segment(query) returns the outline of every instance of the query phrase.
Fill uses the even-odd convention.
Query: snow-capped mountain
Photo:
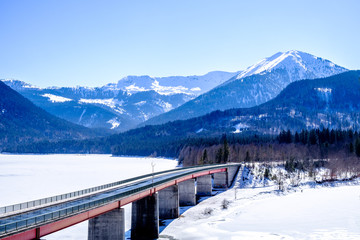
[[[106,128],[118,131],[123,131],[129,129],[146,120],[159,114],[163,113],[179,106],[193,98],[192,95],[182,93],[176,94],[161,94],[153,90],[148,90],[130,93],[119,89],[110,89],[109,87],[91,88],[85,87],[63,88],[52,87],[48,88],[38,88],[16,80],[8,80],[3,82],[5,83],[43,109],[54,115],[80,125],[92,128]]]
[[[169,142],[183,138],[202,136],[213,136],[220,135],[224,133],[231,134],[249,133],[270,134],[277,134],[283,130],[300,131],[304,129],[310,130],[315,128],[344,129],[342,130],[351,129],[355,131],[360,131],[360,83],[359,79],[360,75],[360,71],[348,71],[343,73],[324,78],[296,81],[290,84],[273,99],[263,104],[249,108],[236,108],[223,111],[214,111],[205,115],[187,120],[167,122],[167,123],[155,126],[148,126],[141,128],[135,129],[119,135],[119,139],[124,139],[128,138],[141,140],[146,139],[151,139],[152,144],[155,138],[162,138]]]
[[[88,87],[65,87],[61,88],[57,87],[39,88],[18,80],[3,80],[6,84],[26,97],[40,107],[53,114],[59,117],[84,126],[94,128],[106,128],[118,131],[124,131],[134,127],[144,121],[175,108],[192,99],[199,94],[209,90],[236,75],[238,73],[218,72],[211,72],[203,76],[192,76],[186,77],[180,76],[157,78],[146,76],[128,76],[118,81],[118,83],[111,83],[101,87],[92,88]]]
[[[288,72],[290,81],[292,82],[301,79],[311,79],[327,77],[336,74],[343,72],[345,69],[335,64],[330,61],[301,51],[292,50],[285,52],[279,52],[268,58],[266,58],[255,64],[249,67],[245,70],[238,74],[235,79],[240,79],[256,74],[263,74],[266,72],[270,72],[277,69],[284,69]]]
[[[292,50],[287,52],[279,53],[264,59],[248,68],[222,84],[177,108],[153,118],[142,124],[160,124],[170,121],[187,119],[203,115],[216,110],[224,110],[234,108],[242,108],[255,106],[261,104],[274,98],[289,84],[297,80],[321,78],[344,72],[346,69],[335,64],[328,60],[317,57],[307,53]]]
[[[170,121],[190,118],[203,115],[212,111],[243,107],[249,107],[261,104],[273,98],[291,82],[302,79],[311,79],[333,75],[347,70],[327,60],[299,51],[289,51],[282,53],[278,53],[257,63],[243,71],[233,73],[216,71],[200,76],[173,76],[167,77],[129,76],[121,79],[116,83],[110,83],[104,86],[95,88],[83,87],[60,87],[39,88],[17,80],[2,80],[8,85],[29,99],[37,105],[56,116],[81,125],[94,128],[98,127],[112,129],[118,131],[124,131],[134,127],[146,121],[145,124],[158,124]]]
[[[104,88],[115,90],[120,90],[125,91],[129,93],[135,93],[143,91],[148,91],[152,90],[158,93],[163,95],[180,94],[186,94],[194,96],[204,93],[219,85],[228,80],[240,72],[233,72],[213,71],[201,76],[175,76],[163,77],[137,76],[128,76],[121,79],[117,83],[113,83],[107,84]]]
[[[41,89],[33,85],[26,83],[25,82],[13,79],[2,79],[1,81],[5,83],[5,84],[9,86],[13,89],[17,91],[17,90],[26,88],[31,89]]]

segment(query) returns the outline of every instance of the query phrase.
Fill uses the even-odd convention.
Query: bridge
[[[199,166],[173,169],[140,176],[112,183],[65,194],[8,206],[0,207],[0,239],[7,240],[18,240],[37,239],[89,219],[88,240],[103,239],[125,239],[125,219],[123,206],[132,202],[131,235],[131,239],[156,239],[159,235],[159,219],[171,219],[179,217],[179,206],[191,206],[196,205],[196,196],[212,196],[212,187],[223,188],[230,186],[238,171],[240,164],[220,164],[216,165]]]

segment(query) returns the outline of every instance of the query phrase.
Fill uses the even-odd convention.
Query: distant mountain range
[[[152,139],[160,137],[191,137],[226,133],[231,134],[246,133],[277,134],[282,130],[300,131],[303,129],[324,128],[337,129],[347,129],[360,130],[360,71],[349,71],[331,77],[297,81],[292,83],[288,86],[275,98],[261,105],[249,108],[240,108],[223,111],[215,111],[203,116],[187,120],[183,120],[171,122],[161,125],[148,126],[141,128],[135,129],[119,135],[128,137],[139,135],[143,139]]]
[[[230,137],[234,134],[242,137],[257,134],[265,134],[276,135],[282,130],[300,131],[304,129],[324,128],[335,129],[347,129],[360,130],[360,71],[348,71],[331,77],[297,81],[290,84],[275,98],[263,104],[249,108],[239,108],[222,111],[218,110],[202,116],[186,120],[180,120],[158,125],[149,125],[106,137],[98,140],[88,141],[76,141],[66,142],[62,141],[44,146],[44,144],[36,144],[26,145],[8,149],[12,152],[59,153],[73,152],[113,153],[119,155],[141,155],[146,156],[151,154],[174,157],[186,144],[191,143],[192,139],[200,137],[217,137],[225,133]]]
[[[117,90],[118,89],[125,91],[129,93],[135,93],[143,91],[148,91],[153,90],[160,94],[168,95],[181,93],[196,96],[204,93],[223,83],[231,78],[241,72],[235,72],[213,71],[201,76],[177,76],[163,77],[137,76],[128,76],[119,80],[118,83],[106,84],[105,88]]]
[[[290,51],[282,53],[278,53],[268,58],[264,59],[243,71],[222,84],[175,109],[157,116],[141,124],[140,126],[165,123],[171,121],[188,119],[206,114],[216,110],[224,110],[234,108],[239,108],[252,107],[267,102],[275,97],[289,84],[295,81],[303,79],[312,79],[326,77],[343,72],[348,70],[327,60],[299,51]]]
[[[99,136],[109,135],[101,131],[97,131],[65,121],[52,115],[38,107],[18,93],[0,81],[0,149],[5,146],[44,140],[56,141],[57,140],[93,138]]]
[[[224,110],[236,108],[252,107],[261,104],[274,98],[289,84],[295,81],[303,79],[311,79],[325,77],[343,72],[348,70],[327,60],[299,51],[290,51],[282,53],[278,53],[242,71],[232,73],[216,71],[200,76],[151,77],[147,76],[128,76],[115,83],[108,84],[102,87],[91,88],[87,87],[59,87],[39,88],[17,80],[2,80],[9,86],[30,100],[36,105],[56,116],[71,122],[91,128],[103,128],[121,132],[140,126],[166,123],[170,121],[187,119],[203,115],[216,110]]]
[[[129,76],[120,80],[116,83],[94,88],[85,87],[61,88],[55,87],[43,88],[39,88],[18,80],[2,80],[9,86],[20,93],[38,106],[44,109],[54,115],[80,125],[92,128],[105,128],[117,131],[124,131],[135,127],[142,122],[179,106],[195,97],[195,96],[208,90],[226,81],[237,73],[219,72],[211,72],[202,76],[190,76],[186,77],[180,76],[157,78],[146,76]]]

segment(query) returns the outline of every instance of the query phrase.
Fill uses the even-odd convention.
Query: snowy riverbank
[[[265,183],[263,179],[254,177],[245,173],[245,182],[240,176],[234,187],[213,197],[205,199],[195,207],[188,209],[180,218],[173,221],[161,232],[161,239],[211,239],[215,240],[220,239],[312,239],[360,239],[360,179],[349,182],[336,182],[329,184],[316,184],[310,181],[303,181],[296,187],[287,187],[284,192],[278,190],[277,182],[269,181]]]

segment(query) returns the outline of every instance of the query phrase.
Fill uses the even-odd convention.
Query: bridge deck
[[[28,208],[0,217],[0,238],[9,239],[27,239],[38,238],[83,221],[142,198],[167,187],[182,181],[200,176],[222,171],[226,171],[226,168],[233,165],[223,164],[219,165],[175,169],[171,171],[167,171],[159,173],[154,173],[154,177],[150,177],[146,175],[136,181],[114,187],[110,187],[100,192],[95,192],[94,194],[75,197],[64,202],[56,202],[42,206],[35,209]]]

